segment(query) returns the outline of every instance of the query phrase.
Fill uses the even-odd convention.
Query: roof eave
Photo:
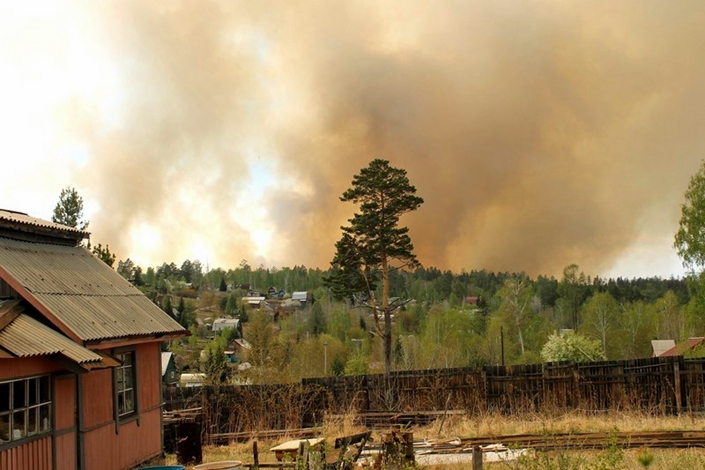
[[[177,331],[146,335],[140,335],[112,338],[107,338],[88,340],[84,342],[85,346],[91,349],[96,349],[117,348],[137,344],[159,341],[163,341],[190,336],[191,332],[188,330]]]

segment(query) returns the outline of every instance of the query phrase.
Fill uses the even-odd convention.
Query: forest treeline
[[[496,364],[534,363],[563,357],[545,357],[558,346],[547,347],[560,331],[571,330],[589,343],[577,347],[583,352],[594,346],[596,353],[582,359],[627,359],[650,356],[652,339],[672,339],[678,341],[702,334],[702,305],[695,280],[688,278],[626,278],[608,279],[586,276],[575,264],[565,268],[561,278],[482,270],[456,273],[431,267],[391,272],[390,294],[404,305],[394,312],[394,369],[421,369]],[[383,361],[380,338],[369,308],[354,299],[335,300],[323,283],[328,271],[300,266],[280,268],[251,267],[244,259],[235,269],[205,269],[200,262],[187,260],[178,266],[174,263],[143,269],[126,260],[119,262],[117,270],[195,333],[190,341],[207,336],[195,326],[195,311],[212,311],[214,317],[221,315],[238,316],[247,321],[243,335],[253,345],[248,357],[253,369],[241,373],[250,381],[293,380],[311,376],[381,372]],[[270,290],[279,293],[312,292],[313,302],[286,315],[275,315],[265,309],[258,312],[247,309],[238,299],[252,292],[266,293]],[[206,348],[209,355],[218,355],[230,337],[213,339]],[[558,349],[569,347],[562,343]]]

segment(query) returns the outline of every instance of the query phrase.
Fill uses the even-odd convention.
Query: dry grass
[[[412,429],[415,440],[447,438],[455,437],[464,438],[518,434],[543,434],[574,432],[605,432],[614,431],[625,432],[683,430],[705,430],[705,423],[701,419],[688,416],[659,416],[637,413],[623,413],[589,414],[574,412],[558,416],[528,415],[521,418],[490,414],[476,417],[449,415],[441,427],[440,420],[429,426]],[[600,451],[559,451],[536,455],[524,462],[486,463],[484,469],[524,469],[528,470],[549,469],[644,469],[645,455],[651,455],[653,459],[648,470],[672,470],[705,468],[705,449],[637,449],[623,450],[612,446]],[[252,441],[245,443],[234,443],[227,446],[204,446],[203,451],[204,462],[214,462],[224,460],[240,460],[246,463],[252,463]],[[364,429],[356,425],[354,412],[324,423],[324,436],[331,444],[336,437],[360,432]],[[272,462],[276,460],[270,448],[293,437],[286,437],[273,441],[259,441],[258,446],[261,462]],[[434,466],[424,468],[451,470],[469,468],[467,464]],[[176,456],[170,455],[159,463],[176,464]],[[380,441],[380,435],[372,433],[376,443]]]

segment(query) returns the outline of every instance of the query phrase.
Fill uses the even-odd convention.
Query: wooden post
[[[472,470],[482,470],[483,466],[483,454],[482,450],[480,446],[474,446],[472,454]]]
[[[256,439],[254,442],[253,440],[253,462],[254,460],[253,468],[258,468],[259,466],[258,451],[258,447]]]
[[[681,385],[680,362],[679,357],[675,357],[673,362],[674,378],[674,390],[676,406],[676,411],[679,416],[681,412],[682,401],[681,392]]]
[[[300,440],[299,445],[296,461],[297,467],[295,468],[302,469],[309,469],[309,448],[308,441],[304,440]]]

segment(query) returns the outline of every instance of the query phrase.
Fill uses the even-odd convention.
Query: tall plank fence
[[[534,413],[559,413],[576,409],[587,413],[610,410],[639,411],[657,414],[700,413],[705,411],[705,359],[687,359],[678,356],[672,357],[586,363],[571,362],[394,372],[388,377],[376,375],[312,378],[293,384],[205,387],[165,390],[165,406],[167,410],[202,407],[206,433],[244,432],[307,427],[320,423],[326,414],[363,413],[378,411],[406,412],[459,410],[471,415],[493,412],[509,414]]]

